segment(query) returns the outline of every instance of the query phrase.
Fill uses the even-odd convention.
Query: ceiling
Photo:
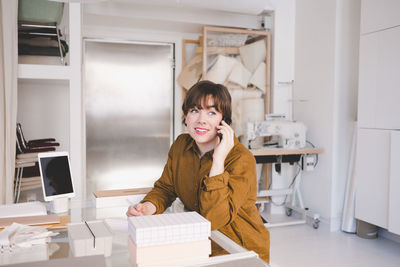
[[[230,12],[253,15],[258,15],[266,11],[271,10],[271,5],[270,0],[51,0],[51,1],[74,2],[88,3],[101,2],[120,2],[132,4],[148,5],[152,5],[162,7],[193,8],[205,9],[223,11]]]
[[[112,0],[110,1],[121,2],[137,3],[141,4],[163,6],[171,7],[188,8],[195,8],[216,10],[247,14],[257,15],[261,13],[270,6],[270,0]]]

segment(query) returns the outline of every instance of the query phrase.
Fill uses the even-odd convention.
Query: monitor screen
[[[44,198],[47,201],[53,200],[54,198],[65,197],[74,197],[74,192],[69,161],[68,152],[50,152],[48,153],[39,153],[38,155],[39,165],[42,183]]]

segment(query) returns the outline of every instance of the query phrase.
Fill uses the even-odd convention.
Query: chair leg
[[[22,152],[26,150],[27,148],[27,142],[24,136],[21,124],[19,123],[17,123],[17,136],[16,140],[17,140],[18,149]]]
[[[19,201],[20,194],[21,190],[22,179],[23,173],[23,167],[22,167],[20,172],[20,176],[18,186],[18,190],[16,198],[16,202],[14,203],[18,203]]]
[[[61,64],[64,65],[64,57],[62,52],[62,48],[60,38],[59,29],[57,25],[56,26],[56,30],[57,38],[59,49],[60,54]]]
[[[16,175],[14,183],[14,203],[16,203],[17,197],[17,193],[18,185],[19,181],[20,173],[21,168],[17,168]]]

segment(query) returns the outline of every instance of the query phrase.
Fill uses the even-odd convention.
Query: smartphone
[[[220,141],[222,141],[222,139],[223,135],[221,133],[217,133],[218,138],[219,136]],[[222,117],[222,120],[226,122],[226,118],[224,117]],[[222,125],[222,123],[219,124]]]

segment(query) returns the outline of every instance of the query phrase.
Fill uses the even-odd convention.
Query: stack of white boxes
[[[196,212],[185,212],[183,213],[173,213],[148,216],[130,217],[128,219],[129,236],[128,243],[128,249],[130,253],[130,257],[133,264],[138,267],[160,264],[164,266],[169,266],[186,261],[191,262],[207,259],[211,253],[211,242],[209,238],[211,234],[211,223]]]

